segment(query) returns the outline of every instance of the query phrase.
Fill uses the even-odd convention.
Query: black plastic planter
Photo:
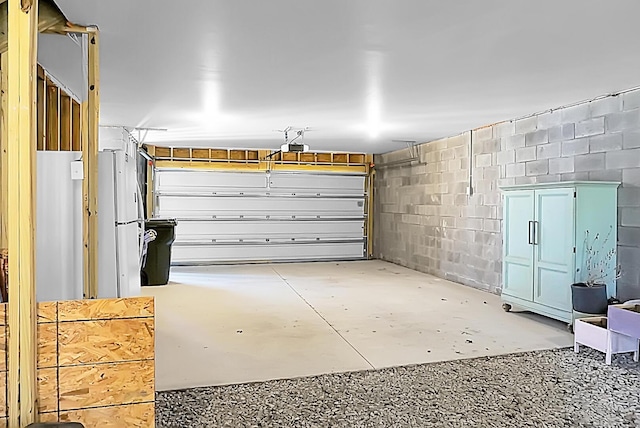
[[[589,286],[583,283],[577,283],[571,285],[572,291],[572,301],[573,309],[578,312],[590,314],[606,314],[608,305],[606,285],[600,284]]]

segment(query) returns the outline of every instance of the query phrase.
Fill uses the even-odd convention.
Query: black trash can
[[[141,272],[141,286],[147,286],[164,285],[168,283],[171,260],[171,249],[172,245],[175,240],[175,227],[177,223],[175,219],[150,219],[145,222],[145,230],[153,229],[157,235],[155,239],[148,244],[146,259],[144,266]]]

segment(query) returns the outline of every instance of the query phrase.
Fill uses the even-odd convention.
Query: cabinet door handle
[[[533,235],[533,245],[538,245],[538,227],[539,223],[538,221],[534,221],[533,224],[534,224]]]
[[[533,229],[532,227],[534,222],[533,221],[529,221],[528,224],[528,244],[532,245],[534,244],[533,239]]]

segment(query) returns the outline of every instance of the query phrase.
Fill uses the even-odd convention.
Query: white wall
[[[82,206],[82,180],[71,180],[71,162],[81,158],[81,152],[39,152],[37,154],[37,194],[36,217],[36,293],[38,301],[81,299],[83,288],[83,262],[82,239],[83,229]]]

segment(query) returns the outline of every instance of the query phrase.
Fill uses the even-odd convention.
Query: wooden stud
[[[39,71],[37,81],[37,150],[44,150],[45,148],[46,104],[47,86],[45,76],[40,74],[40,70],[44,75],[44,71],[39,67]]]
[[[155,200],[154,196],[155,192],[154,180],[155,174],[154,172],[155,166],[154,162],[148,160],[147,165],[147,182],[146,205],[146,214],[148,219],[152,218],[154,213],[155,205]],[[155,160],[156,151],[155,153],[156,147],[154,146],[147,146],[146,149],[148,154]]]
[[[98,201],[98,163],[97,159],[98,151],[100,104],[99,46],[99,33],[96,27],[94,32],[88,34],[88,89],[87,110],[88,116],[87,120],[88,136],[85,165],[85,180],[88,180],[87,206],[88,210],[88,240],[85,244],[87,249],[85,267],[88,271],[88,280],[89,298],[97,298],[98,292]]]
[[[2,288],[0,292],[3,302],[7,302],[8,268],[8,206],[8,155],[7,151],[8,135],[8,127],[7,123],[8,115],[8,55],[4,53],[0,55],[0,60],[1,122],[0,151],[0,285]]]
[[[46,131],[45,150],[50,151],[60,151],[60,117],[59,113],[60,101],[60,92],[58,87],[51,81],[47,81],[46,100],[46,122],[47,126]]]
[[[367,258],[369,259],[373,258],[373,245],[374,241],[373,237],[374,229],[374,190],[375,170],[370,169],[367,178],[367,192],[368,196],[367,201],[367,223],[366,227],[367,239]]]
[[[82,155],[84,175],[82,184],[83,200],[83,297],[89,299],[91,294],[90,285],[90,257],[89,253],[90,243],[90,218],[89,195],[89,175],[87,172],[89,162],[88,123],[88,103],[84,101],[81,105],[81,137]]]
[[[72,103],[71,110],[71,151],[82,151],[82,138],[81,134],[82,130],[81,109],[81,105],[76,101],[72,99],[71,102]]]
[[[8,168],[8,182],[9,198],[8,207],[9,269],[11,276],[9,287],[9,376],[8,380],[9,426],[13,428],[29,425],[37,420],[37,388],[36,361],[37,343],[35,285],[35,184],[36,131],[37,117],[36,110],[38,0],[33,0],[27,10],[23,10],[23,0],[8,0],[8,139],[7,144],[9,161]]]
[[[59,127],[60,133],[60,151],[71,151],[72,147],[72,136],[71,138],[72,128],[71,124],[72,116],[72,112],[71,97],[60,90],[60,123]]]

